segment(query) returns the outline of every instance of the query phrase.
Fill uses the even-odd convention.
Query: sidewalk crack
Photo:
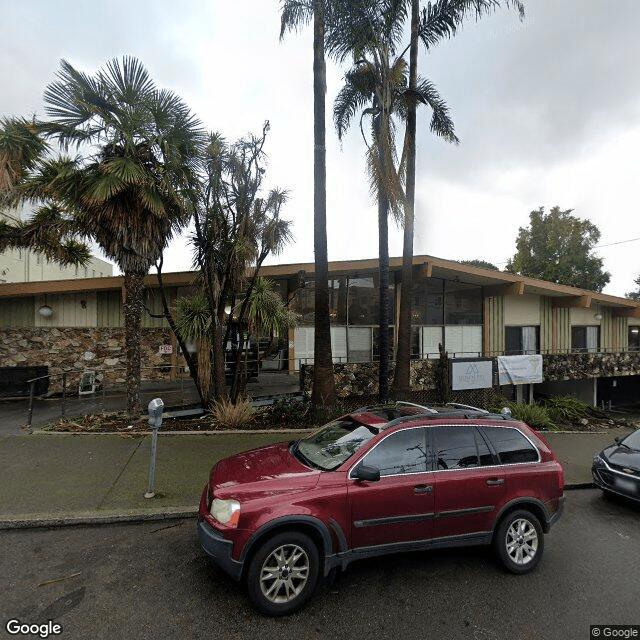
[[[96,510],[100,509],[115,487],[121,477],[128,466],[133,457],[138,450],[145,438],[142,438],[138,443],[129,456],[126,462],[121,470],[111,485],[98,504]]]

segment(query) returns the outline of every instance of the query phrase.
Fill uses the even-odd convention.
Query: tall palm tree
[[[314,32],[313,47],[314,125],[314,250],[315,272],[314,367],[311,404],[314,412],[329,412],[335,407],[336,397],[332,356],[329,307],[328,262],[326,217],[326,134],[325,111],[326,77],[325,44],[327,18],[335,3],[330,0],[282,0],[281,29],[280,36],[281,40],[288,31],[296,29],[313,21]]]
[[[141,361],[140,334],[143,300],[144,277],[160,257],[173,233],[186,225],[192,212],[186,195],[194,185],[198,150],[203,138],[199,123],[180,99],[171,91],[157,89],[143,65],[136,58],[126,57],[121,61],[113,59],[93,77],[79,71],[63,60],[56,80],[47,87],[44,96],[47,120],[38,123],[38,132],[47,139],[55,140],[66,152],[73,146],[78,154],[73,157],[61,155],[44,159],[17,187],[19,198],[41,199],[58,205],[68,212],[75,227],[84,237],[94,239],[108,258],[112,258],[124,274],[125,347],[127,362],[127,412],[135,415],[141,411],[140,382]]]
[[[432,109],[431,130],[446,140],[457,142],[446,105],[431,83],[416,77],[415,88],[408,87],[407,64],[404,58],[405,51],[399,52],[406,15],[406,0],[385,0],[378,2],[354,1],[336,14],[336,21],[342,27],[334,32],[328,46],[341,60],[353,54],[355,63],[345,76],[345,83],[334,103],[334,123],[341,139],[353,119],[359,111],[362,134],[368,146],[368,167],[372,190],[378,198],[380,307],[379,330],[379,399],[383,402],[388,396],[389,341],[388,336],[388,288],[389,280],[388,233],[388,214],[390,210],[399,221],[404,221],[406,198],[402,179],[405,153],[399,167],[396,146],[396,119],[406,120],[411,104],[423,103]],[[362,123],[364,116],[371,117],[371,143],[367,142]]]
[[[396,361],[395,373],[393,386],[396,397],[407,398],[410,388],[411,303],[413,285],[412,278],[415,190],[416,122],[416,101],[409,102],[405,135],[406,167],[406,203],[403,242],[403,256]],[[458,28],[469,15],[474,15],[478,19],[501,6],[500,0],[438,0],[427,5],[420,18],[420,0],[408,0],[411,5],[410,54],[409,91],[415,89],[416,85],[418,58],[418,42],[422,41],[427,51],[443,39],[454,36]],[[519,0],[505,0],[504,4],[515,8],[522,20],[524,16],[524,4]]]

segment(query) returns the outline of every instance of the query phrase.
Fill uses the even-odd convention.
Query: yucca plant
[[[591,410],[588,404],[571,396],[555,396],[543,402],[543,404],[552,419],[567,422],[573,422],[584,418],[589,415]]]

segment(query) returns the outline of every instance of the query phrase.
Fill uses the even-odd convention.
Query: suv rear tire
[[[502,519],[495,532],[493,542],[494,548],[503,566],[512,573],[523,574],[533,570],[540,561],[544,547],[544,535],[538,518],[529,511],[523,509],[510,512]]]
[[[287,615],[301,608],[313,594],[318,579],[320,560],[318,549],[310,537],[300,532],[283,532],[269,539],[258,548],[249,565],[246,581],[249,599],[258,611],[271,616]]]

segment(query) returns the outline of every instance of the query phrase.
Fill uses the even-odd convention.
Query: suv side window
[[[473,426],[440,426],[431,428],[434,445],[436,469],[440,470],[451,469],[464,469],[495,464],[493,457],[487,445]]]
[[[534,462],[538,461],[539,457],[538,451],[532,444],[518,429],[511,427],[497,427],[483,426],[482,429],[484,433],[490,441],[499,457],[500,464],[513,464],[527,462]]]
[[[362,464],[373,466],[379,469],[381,477],[385,476],[426,472],[427,466],[426,445],[424,428],[420,427],[401,430],[394,433],[385,438],[363,457]]]

